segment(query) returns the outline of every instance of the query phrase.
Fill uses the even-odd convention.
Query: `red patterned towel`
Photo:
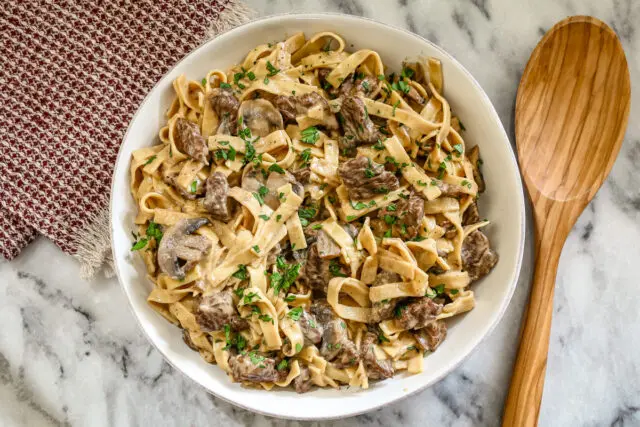
[[[172,65],[208,37],[247,20],[248,9],[236,0],[37,0],[4,0],[0,9],[0,163],[0,253],[7,259],[14,258],[38,233],[47,236],[66,252],[75,255],[82,261],[85,275],[92,275],[110,255],[107,212],[112,172],[118,149],[131,117],[149,90]]]

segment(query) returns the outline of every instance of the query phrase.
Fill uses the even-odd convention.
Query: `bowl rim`
[[[183,56],[162,75],[139,104],[127,127],[126,131],[122,138],[112,173],[111,188],[109,203],[109,231],[114,270],[122,291],[126,297],[129,308],[146,339],[172,368],[210,394],[223,401],[257,414],[284,419],[307,421],[324,420],[331,420],[363,414],[397,402],[422,391],[438,383],[456,369],[474,353],[485,339],[490,336],[502,319],[511,301],[521,274],[526,236],[526,220],[525,197],[519,165],[513,146],[495,107],[482,87],[469,71],[453,56],[435,43],[418,34],[398,26],[381,22],[371,18],[343,13],[329,12],[298,13],[291,12],[287,13],[273,14],[257,18],[220,33],[202,42]],[[322,416],[292,416],[245,405],[243,402],[232,400],[205,386],[182,370],[158,347],[145,328],[135,309],[130,295],[121,276],[113,243],[116,223],[114,219],[114,192],[117,173],[122,173],[117,167],[123,154],[123,147],[128,138],[132,125],[137,119],[143,106],[165,78],[170,73],[193,54],[223,36],[245,31],[251,27],[270,21],[274,21],[282,18],[319,19],[337,18],[349,21],[362,21],[391,30],[401,32],[408,36],[417,38],[423,43],[427,44],[441,55],[448,58],[470,81],[476,88],[485,102],[490,108],[490,112],[498,126],[499,130],[506,141],[512,164],[518,173],[519,178],[516,183],[518,194],[520,217],[519,224],[520,230],[518,251],[513,276],[506,295],[497,311],[497,315],[487,330],[476,342],[469,351],[450,365],[440,374],[411,391],[391,399],[360,409]]]

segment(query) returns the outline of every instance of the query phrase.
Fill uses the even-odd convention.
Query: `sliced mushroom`
[[[211,91],[208,97],[208,99],[211,104],[212,108],[218,117],[219,124],[216,133],[230,135],[236,133],[237,116],[239,107],[239,102],[230,89],[226,89],[216,88]]]
[[[260,170],[255,169],[251,166],[244,168],[241,183],[241,188],[246,191],[251,192],[259,192],[260,188],[266,184],[266,179]]]
[[[284,128],[282,116],[276,107],[268,101],[264,99],[256,99],[243,101],[238,111],[238,115],[242,118],[242,128],[248,127],[251,131],[252,136],[258,136],[263,137],[273,132]]]
[[[185,272],[191,269],[204,255],[211,247],[211,241],[204,236],[192,235],[197,229],[210,222],[205,218],[191,218],[181,220],[171,227],[165,232],[158,249],[157,259],[160,270],[174,279],[181,280],[185,278]]]
[[[294,175],[287,171],[283,173],[273,172],[270,173],[266,182],[266,186],[269,190],[269,192],[264,199],[266,204],[273,209],[277,209],[280,204],[279,194],[277,190],[284,185],[291,184],[294,192],[300,197],[304,197],[304,188],[297,180]]]

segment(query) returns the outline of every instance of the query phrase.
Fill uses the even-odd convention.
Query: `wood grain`
[[[544,36],[533,52],[521,80],[516,100],[516,140],[521,170],[533,205],[535,224],[536,265],[529,303],[520,337],[520,344],[503,418],[503,426],[533,426],[537,424],[544,383],[553,307],[553,298],[558,261],[567,236],[580,214],[598,190],[607,176],[618,154],[626,128],[630,105],[630,86],[629,73],[623,49],[615,33],[604,23],[592,17],[576,16],[560,21]]]

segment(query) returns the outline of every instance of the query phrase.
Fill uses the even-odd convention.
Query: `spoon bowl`
[[[545,375],[553,306],[553,298],[558,261],[567,236],[580,214],[601,186],[611,169],[619,151],[626,128],[630,106],[630,78],[624,51],[614,31],[601,21],[591,17],[578,16],[565,19],[554,26],[542,39],[534,50],[521,79],[516,102],[516,141],[520,166],[532,203],[535,223],[536,263],[530,298],[520,338],[520,345],[503,417],[503,426],[533,426],[537,424]]]

